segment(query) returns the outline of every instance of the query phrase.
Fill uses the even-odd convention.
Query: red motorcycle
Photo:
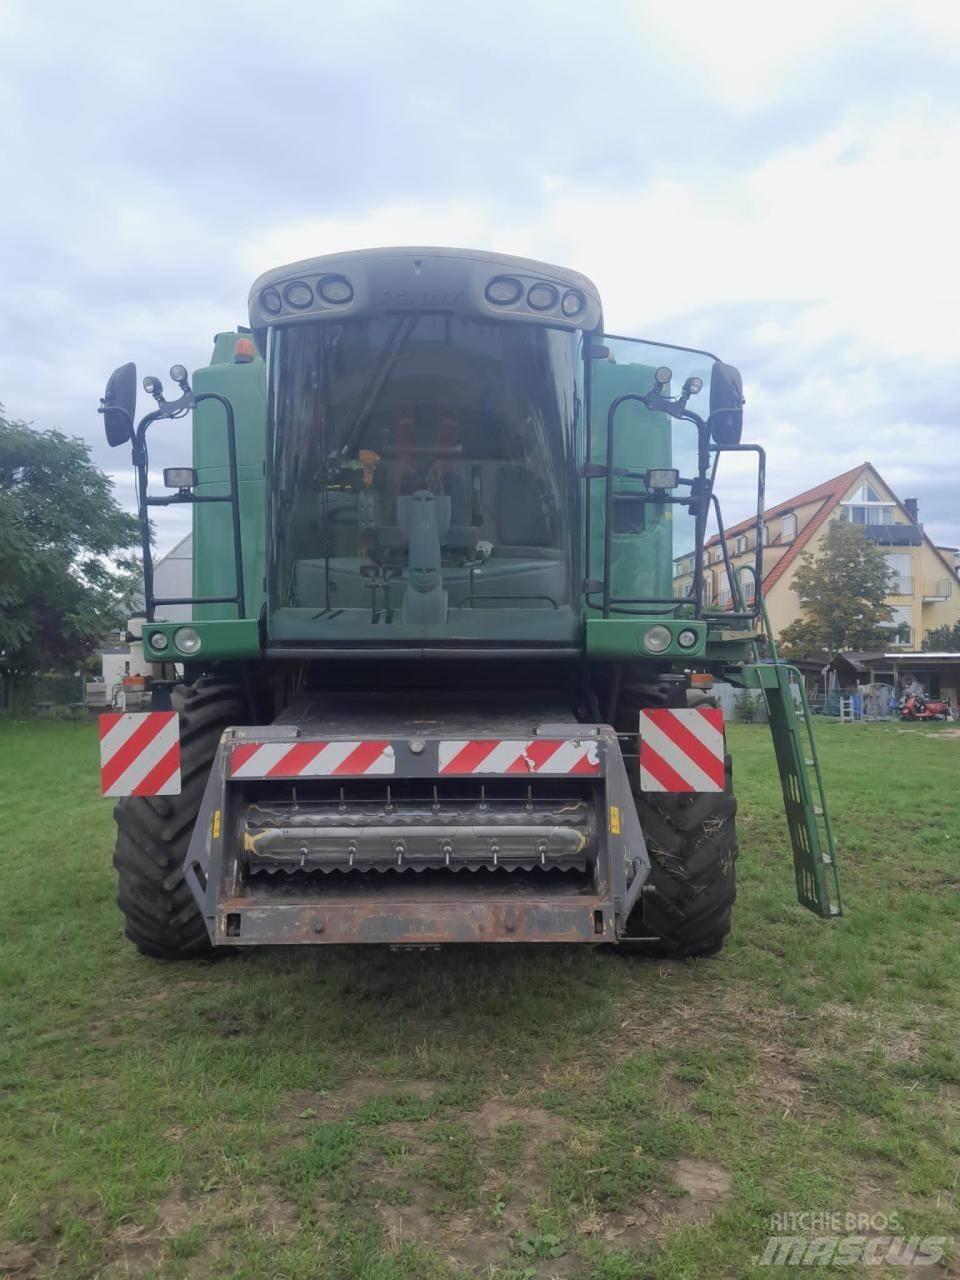
[[[899,704],[899,716],[901,720],[914,721],[928,720],[943,721],[960,718],[960,712],[948,701],[931,699],[919,694],[912,693],[903,697]]]

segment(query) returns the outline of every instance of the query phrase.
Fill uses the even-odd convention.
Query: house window
[[[735,544],[735,554],[741,554],[747,551],[748,547],[748,538],[744,535],[738,535]]]
[[[782,527],[782,536],[784,541],[791,541],[796,537],[797,527],[797,519],[795,513],[788,513],[783,516]]]
[[[852,523],[864,525],[890,524],[894,522],[894,505],[882,497],[878,491],[869,483],[864,483],[843,505],[841,509],[842,518]]]
[[[884,556],[888,567],[893,575],[890,595],[913,595],[912,559],[909,553],[888,553]]]
[[[898,606],[893,608],[893,615],[889,623],[885,624],[892,631],[896,633],[892,639],[893,644],[906,647],[912,646],[912,608],[908,606]]]
[[[764,524],[762,527],[762,543],[765,547],[769,545],[770,532],[768,524]]]
[[[704,603],[709,604],[713,602],[714,581],[712,572],[707,571],[704,575],[703,581]]]
[[[724,557],[723,548],[722,544],[716,548],[714,555],[714,563],[722,563]]]
[[[745,604],[749,605],[753,603],[755,599],[755,581],[752,573],[745,573],[741,578],[742,592]]]
[[[883,502],[882,498],[872,486],[866,482],[853,496],[850,501],[864,503],[872,503]]]
[[[725,607],[729,602],[731,598],[731,593],[729,583],[725,575],[724,575],[720,583],[719,589],[717,597],[717,602],[720,607]]]
[[[708,550],[703,551],[702,563],[704,568],[708,567],[710,563],[710,554]]]
[[[845,504],[842,508],[842,518],[854,524],[865,525],[892,524],[894,520],[894,509],[892,505],[886,504],[870,506]]]

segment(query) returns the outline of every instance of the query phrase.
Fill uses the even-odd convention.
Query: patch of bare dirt
[[[748,1088],[750,1096],[758,1099],[783,1116],[801,1110],[804,1106],[810,1082],[790,1068],[797,1065],[793,1060],[784,1060],[779,1054],[773,1054],[761,1060],[751,1078]]]
[[[698,1204],[709,1207],[709,1214],[729,1199],[732,1186],[732,1180],[729,1172],[720,1166],[699,1160],[689,1159],[680,1159],[675,1166],[674,1177],[677,1183],[690,1199],[691,1204]]]
[[[38,1274],[41,1260],[39,1252],[34,1246],[25,1244],[6,1246],[0,1244],[0,1277],[5,1280],[28,1280]]]
[[[617,1215],[596,1213],[587,1214],[577,1225],[578,1234],[602,1238],[620,1248],[651,1250],[679,1226],[706,1223],[729,1202],[732,1190],[732,1180],[729,1172],[720,1166],[696,1159],[679,1159],[672,1170],[672,1177],[683,1194],[673,1197],[659,1191],[654,1191],[645,1196],[631,1213]]]
[[[143,1277],[155,1275],[167,1256],[171,1239],[200,1226],[211,1232],[199,1251],[187,1262],[188,1275],[206,1277],[226,1245],[231,1229],[250,1222],[255,1223],[260,1233],[278,1240],[288,1238],[296,1230],[297,1214],[294,1206],[280,1197],[271,1187],[263,1185],[234,1192],[222,1187],[198,1194],[187,1192],[183,1184],[177,1181],[156,1207],[157,1221],[149,1226],[132,1221],[119,1224],[110,1235],[107,1246],[110,1259],[104,1273],[105,1277]]]
[[[312,1119],[338,1119],[371,1099],[394,1095],[413,1097],[426,1100],[435,1095],[437,1087],[432,1081],[399,1079],[388,1077],[356,1076],[329,1090],[298,1090],[290,1093],[281,1111],[281,1120],[286,1121]]]
[[[457,1270],[486,1275],[497,1262],[506,1262],[510,1252],[510,1239],[505,1227],[499,1230],[483,1225],[474,1214],[459,1214],[446,1221],[439,1221],[421,1205],[411,1203],[403,1206],[379,1205],[377,1211],[390,1249],[395,1252],[405,1243],[416,1242],[434,1249],[446,1263]]]
[[[496,1135],[497,1130],[512,1124],[521,1124],[540,1133],[552,1129],[559,1133],[563,1125],[561,1118],[541,1108],[509,1101],[499,1098],[492,1098],[483,1103],[479,1110],[465,1117],[465,1122],[482,1134],[491,1137]]]

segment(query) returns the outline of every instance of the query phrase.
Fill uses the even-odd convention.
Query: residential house
[[[763,592],[775,636],[801,614],[800,601],[793,587],[793,569],[802,552],[817,554],[824,533],[831,520],[846,520],[863,528],[864,535],[881,547],[895,578],[887,603],[892,607],[891,646],[900,645],[906,650],[918,649],[930,630],[960,621],[960,582],[954,549],[937,547],[923,530],[915,497],[901,500],[868,461],[765,511],[763,523]],[[716,534],[704,547],[705,598],[714,608],[728,607],[731,593],[720,537]],[[734,572],[755,562],[756,520],[751,518],[725,530],[727,550]],[[693,557],[688,555],[675,560],[674,595],[684,595],[692,582]],[[752,574],[739,575],[748,601],[753,599]]]

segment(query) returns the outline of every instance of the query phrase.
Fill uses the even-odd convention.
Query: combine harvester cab
[[[724,452],[751,453],[757,461],[756,582],[761,580],[764,451],[740,443],[743,401],[738,372],[709,353],[605,335],[597,289],[578,272],[471,250],[399,249],[332,255],[267,272],[250,291],[250,329],[217,336],[212,364],[190,379],[182,365],[170,370],[180,395],[167,401],[157,378],[143,380],[157,407],[137,423],[135,367],[117,369],[101,404],[110,443],[130,443],[138,478],[145,572],[144,656],[153,664],[152,711],[105,716],[100,729],[104,792],[119,798],[116,864],[127,933],[144,953],[175,958],[219,946],[349,943],[431,946],[459,942],[615,943],[679,956],[716,952],[730,927],[737,850],[730,763],[709,685],[718,676],[765,692],[781,771],[800,901],[821,915],[839,914],[836,862],[806,704],[789,667],[757,661],[760,590],[747,600],[725,556],[730,603],[712,607],[702,555],[710,521],[724,534],[714,481]],[[149,513],[177,502],[193,506],[193,593],[160,599],[154,589]],[[153,423],[193,415],[193,465],[166,469],[167,496],[149,492],[146,438]],[[168,606],[190,607],[189,623],[163,620]]]

